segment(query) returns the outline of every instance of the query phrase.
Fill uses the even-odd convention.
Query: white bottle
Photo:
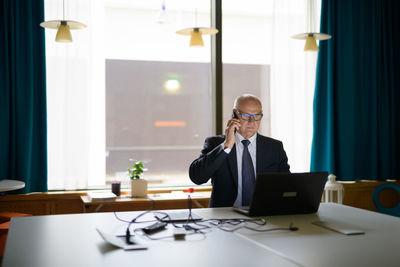
[[[334,174],[330,174],[328,177],[328,181],[326,183],[324,191],[324,198],[325,202],[336,202],[340,204],[342,204],[343,196],[343,186],[342,184],[337,182],[336,180],[336,176]]]

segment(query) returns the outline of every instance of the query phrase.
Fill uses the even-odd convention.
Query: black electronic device
[[[238,117],[235,111],[233,111],[232,114],[232,118],[238,119]]]
[[[239,119],[235,111],[233,111],[232,114],[232,118]],[[235,134],[237,131],[235,127],[234,132]]]
[[[166,224],[168,223],[159,221],[151,225],[147,226],[142,229],[146,234],[152,234],[162,230],[168,225]]]
[[[256,181],[250,206],[244,207],[234,207],[234,210],[248,216],[263,216],[278,215],[314,213],[318,211],[328,174],[327,172],[309,172],[307,173],[263,173],[257,174]]]

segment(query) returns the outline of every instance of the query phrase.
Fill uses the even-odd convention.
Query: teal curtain
[[[318,58],[316,83],[314,101],[314,126],[311,163],[311,171],[325,171],[336,174],[340,180],[359,180],[364,179],[371,180],[400,179],[400,57],[399,53],[400,45],[400,1],[394,0],[322,0],[321,19],[321,31],[332,35],[332,40],[320,42]]]
[[[26,182],[26,187],[17,192],[21,193],[47,191],[47,159],[46,126],[46,91],[45,46],[44,30],[38,25],[44,20],[44,0],[0,0],[0,7],[0,130],[0,179],[9,179],[20,180]]]

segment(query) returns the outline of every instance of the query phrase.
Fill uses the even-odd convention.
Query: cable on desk
[[[168,213],[160,211],[156,211],[152,213],[156,213],[161,214],[165,217],[163,217],[160,218],[156,216],[156,218],[160,221],[167,222],[167,221],[172,224],[175,228],[185,228],[185,225],[191,223],[196,223],[196,220],[193,218],[192,213],[192,200],[190,195],[188,195],[188,217],[182,226],[179,226],[178,223],[175,222],[171,220],[171,218]],[[167,219],[169,220],[166,220]]]
[[[249,226],[250,223],[259,226],[266,225],[266,221],[261,218],[256,219],[244,218],[220,219],[208,219],[197,222],[192,215],[192,200],[190,195],[188,195],[188,209],[189,211],[187,220],[181,226],[179,223],[172,221],[170,216],[168,213],[160,211],[153,211],[156,214],[161,214],[165,217],[160,218],[155,216],[158,221],[167,221],[164,219],[168,218],[168,223],[172,224],[174,228],[183,228],[189,232],[184,235],[190,235],[201,234],[205,240],[206,236],[207,230],[211,230],[213,226],[223,231],[230,232],[234,232],[240,229],[246,229],[258,232],[266,232],[284,230],[295,231],[299,229],[293,226],[293,223],[290,223],[289,227],[280,227],[265,229],[261,229]],[[134,244],[130,240],[131,236],[130,227],[131,223],[137,223],[154,222],[154,220],[137,222],[137,220],[144,215],[152,211],[155,203],[153,199],[147,198],[153,202],[151,208],[141,213],[131,220],[130,221],[124,220],[118,217],[112,205],[105,203],[111,207],[116,218],[121,221],[128,223],[125,236],[127,244]],[[174,238],[174,235],[171,235],[159,237],[154,237],[142,230],[145,228],[134,228],[134,233],[140,232],[150,240],[159,240],[171,238]],[[212,226],[202,224],[209,222]]]
[[[192,200],[190,195],[188,195],[188,217],[186,220],[186,222],[180,223],[172,221],[172,220],[168,213],[160,211],[154,211],[153,213],[163,214],[161,215],[165,216],[160,218],[156,216],[156,217],[159,221],[168,221],[166,220],[167,218],[169,222],[168,223],[172,224],[174,228],[183,228],[188,231],[193,231],[185,234],[186,235],[190,235],[199,234],[203,235],[204,238],[206,238],[204,230],[212,228],[210,226],[197,223],[192,214]],[[152,239],[152,237],[151,237],[145,233],[148,238]],[[197,226],[190,225],[193,224]],[[174,236],[169,236],[172,237]]]
[[[147,210],[141,213],[131,220],[128,224],[126,231],[126,243],[128,244],[132,244],[134,243],[130,241],[131,234],[129,229],[131,224],[134,223],[143,223],[143,221],[141,222],[136,222],[137,219],[148,213],[153,210],[154,206],[155,203],[153,199],[149,198],[148,199],[152,201],[152,206]]]
[[[197,223],[193,218],[189,212],[188,219],[184,222],[180,222],[180,223],[172,221],[171,218],[168,213],[160,211],[155,211],[152,213],[161,214],[165,217],[160,218],[156,217],[158,221],[170,221],[167,223],[172,224],[174,228],[184,228],[184,229],[189,231],[193,231],[193,233],[186,233],[186,235],[199,234],[203,235],[204,239],[206,234],[203,230],[211,228],[209,227],[211,226],[202,225]],[[189,224],[195,224],[199,226],[201,227],[195,227]]]
[[[267,222],[262,218],[253,219],[247,218],[232,218],[228,219],[210,219],[204,220],[210,222],[214,225],[218,225],[227,224],[235,226],[240,224],[249,222],[260,226],[265,225],[266,225]]]
[[[263,219],[249,219],[236,218],[232,219],[212,219],[208,220],[211,224],[215,226],[219,229],[228,232],[234,232],[240,229],[247,229],[252,231],[261,232],[266,232],[284,230],[293,231],[297,231],[298,229],[299,228],[293,226],[293,222],[290,223],[289,227],[280,227],[265,229],[261,229],[248,226],[247,223],[253,223],[259,225],[259,226],[266,225],[266,221]],[[232,226],[241,225],[234,228],[229,228],[225,226],[226,224]]]
[[[144,228],[136,228],[134,231],[135,235],[138,232],[140,232],[141,235],[146,237],[147,238],[151,240],[158,240],[173,239],[175,238],[174,235],[163,236],[159,237],[154,237],[149,234],[146,234],[142,229]],[[206,235],[200,231],[198,232],[193,231],[185,234],[187,236],[191,235],[202,234],[203,238],[202,240],[204,240],[206,237]]]
[[[188,218],[186,222],[182,227],[186,229],[187,230],[192,230],[197,231],[207,229],[211,228],[209,226],[200,224],[195,221],[192,215],[192,199],[189,193],[188,198],[188,205],[189,213]],[[202,227],[200,228],[196,227],[192,227],[189,223],[192,223],[196,225]]]
[[[110,207],[113,213],[117,220],[127,223],[131,223],[132,220],[125,220],[119,217],[117,214],[116,210],[115,210],[113,205],[107,202],[103,202],[102,204],[104,204]],[[150,200],[151,200],[152,204],[150,208],[144,212],[144,214],[150,212],[154,207],[155,201],[153,199],[149,198],[147,199]],[[152,221],[142,221],[138,222],[134,221],[137,223],[143,223],[152,222],[155,220],[150,220]],[[141,216],[143,215],[141,213],[135,220],[136,219]]]

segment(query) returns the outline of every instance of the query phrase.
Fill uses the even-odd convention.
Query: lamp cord
[[[197,12],[197,8],[195,8],[195,28],[197,28],[198,22]]]
[[[315,21],[314,12],[315,14],[314,4],[314,0],[308,0],[307,3],[307,14],[306,12],[307,18],[307,32],[313,32],[315,31],[314,27]]]

